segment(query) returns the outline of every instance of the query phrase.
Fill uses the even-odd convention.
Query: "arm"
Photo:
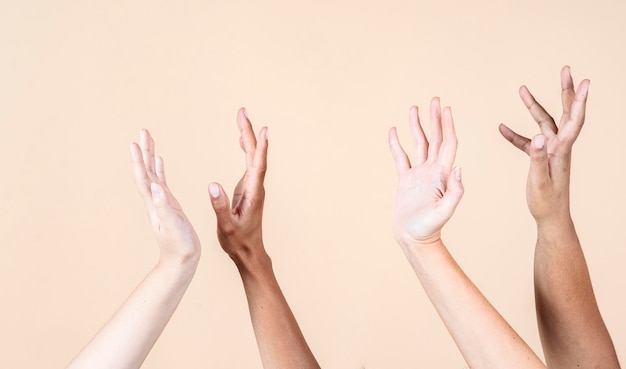
[[[410,126],[415,146],[414,156],[411,161],[400,144],[395,128],[390,129],[389,144],[398,170],[399,180],[394,225],[395,236],[430,299],[468,364],[472,368],[546,368],[534,353],[491,305],[464,273],[454,260],[441,240],[441,229],[452,215],[463,194],[460,168],[452,169],[457,147],[456,136],[450,108],[445,108],[442,117],[439,99],[434,98],[430,105],[431,141],[427,141],[419,121],[417,107],[412,107],[410,113]]]
[[[553,119],[537,102],[525,86],[520,87],[520,96],[533,117],[540,127],[541,133],[531,140],[517,134],[504,125],[499,126],[502,135],[514,145],[530,155],[530,168],[527,183],[527,200],[530,211],[536,221],[538,233],[534,265],[536,306],[539,329],[548,367],[553,368],[620,368],[611,339],[598,309],[584,255],[575,230],[569,207],[569,188],[572,147],[584,123],[589,81],[584,79],[575,91],[569,67],[564,67],[561,74],[563,113],[558,126]]]
[[[210,198],[217,217],[217,232],[220,243],[225,252],[232,258],[240,273],[248,302],[252,323],[264,368],[297,368],[306,369],[319,367],[303,336],[274,275],[271,260],[264,247],[262,236],[262,215],[264,199],[264,188],[263,184],[267,162],[267,128],[262,128],[256,139],[244,108],[240,109],[237,118],[238,127],[241,133],[240,144],[246,155],[246,171],[234,191],[232,206],[223,188],[218,183],[210,183],[209,188]]]
[[[83,349],[69,365],[67,369],[94,368],[139,368],[145,359],[178,305],[195,272],[200,255],[200,243],[194,230],[166,183],[162,158],[155,157],[154,142],[147,131],[141,130],[140,145],[132,142],[131,149],[135,177],[139,191],[145,202],[160,249],[160,257],[157,263],[114,315]]]

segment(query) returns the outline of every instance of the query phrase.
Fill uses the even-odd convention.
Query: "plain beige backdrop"
[[[444,240],[460,264],[493,304],[541,357],[532,293],[532,262],[535,230],[524,199],[527,158],[500,137],[496,127],[501,121],[529,136],[538,131],[517,95],[519,85],[526,84],[553,114],[560,115],[560,66],[570,64],[576,81],[592,79],[586,126],[575,147],[572,190],[574,218],[587,256],[599,304],[622,361],[626,354],[626,301],[625,168],[626,4],[623,0],[563,1],[305,1],[23,1],[1,0],[0,7],[0,295],[0,368],[62,368],[104,323],[156,261],[158,252],[144,208],[133,181],[128,146],[142,127],[150,129],[165,160],[169,183],[201,237],[204,254],[195,278],[174,317],[146,361],[144,368],[261,368],[239,276],[229,258],[221,251],[215,236],[215,221],[206,191],[209,181],[219,181],[230,192],[245,167],[234,119],[237,108],[245,105],[256,128],[269,125],[270,146],[264,233],[278,278],[314,353],[325,369],[462,368],[466,366],[393,238],[391,228],[396,175],[386,141],[388,127],[398,125],[402,141],[409,143],[407,123],[409,105],[426,106],[433,95],[452,106],[460,145],[456,163],[463,167],[466,193],[451,222],[443,229]]]

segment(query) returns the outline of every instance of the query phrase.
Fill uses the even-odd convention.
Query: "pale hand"
[[[394,220],[394,233],[397,240],[403,247],[433,243],[439,240],[442,227],[451,217],[463,194],[460,168],[452,169],[457,149],[457,140],[450,108],[444,108],[442,117],[439,99],[433,98],[430,105],[431,141],[427,140],[420,124],[417,107],[412,107],[410,111],[409,123],[416,151],[411,161],[400,144],[395,127],[391,128],[389,135],[389,145],[396,164],[399,176],[397,199]]]
[[[165,262],[197,262],[201,252],[200,241],[192,225],[185,215],[179,203],[168,188],[164,171],[164,163],[161,157],[155,155],[155,146],[154,141],[147,130],[141,130],[139,144],[132,142],[131,147],[131,155],[133,163],[134,175],[138,190],[144,200],[157,241],[161,251],[160,261]]]

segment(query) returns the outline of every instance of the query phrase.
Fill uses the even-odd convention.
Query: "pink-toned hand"
[[[192,225],[185,215],[180,205],[168,187],[165,176],[163,159],[159,156],[155,156],[155,146],[154,141],[147,130],[141,130],[139,144],[132,142],[131,147],[131,155],[133,163],[134,175],[138,190],[145,202],[152,226],[161,251],[161,260],[179,262],[193,261],[197,262],[201,252],[200,241]]]
[[[586,104],[590,80],[583,80],[575,91],[570,68],[566,65],[561,72],[562,101],[563,111],[558,127],[553,119],[535,99],[526,86],[522,86],[519,92],[522,100],[539,127],[542,134],[535,136],[532,140],[518,134],[502,123],[499,127],[501,134],[516,147],[529,155],[531,159],[527,185],[527,200],[530,211],[537,222],[541,222],[556,217],[569,217],[569,188],[572,147],[580,132],[584,123]]]
[[[420,123],[417,106],[410,109],[409,122],[415,148],[412,162],[399,142],[395,126],[389,130],[389,145],[396,164],[399,176],[397,199],[394,220],[394,233],[397,240],[404,247],[412,245],[429,244],[439,240],[442,227],[451,217],[463,194],[460,168],[452,169],[457,149],[457,142],[451,110],[448,106],[441,112],[440,102],[438,98],[433,98],[430,105],[431,141],[427,140]]]

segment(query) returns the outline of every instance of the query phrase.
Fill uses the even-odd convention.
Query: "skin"
[[[457,142],[451,110],[447,108],[441,111],[439,99],[434,97],[430,105],[431,140],[427,140],[420,124],[417,106],[410,109],[410,128],[415,147],[411,160],[400,144],[395,127],[389,131],[389,145],[397,167],[399,177],[396,207],[394,217],[394,235],[430,299],[468,364],[472,368],[546,368],[535,354],[479,291],[454,260],[441,239],[441,229],[451,217],[463,194],[460,168],[452,168],[456,153]]]
[[[256,138],[246,112],[242,107],[237,114],[237,124],[241,133],[240,144],[246,156],[246,171],[236,187],[231,202],[222,187],[216,183],[209,184],[209,194],[217,219],[217,234],[221,246],[234,262],[241,276],[248,303],[251,319],[263,366],[267,369],[292,368],[306,369],[320,368],[310,349],[280,288],[272,268],[272,262],[264,246],[262,234],[262,218],[264,199],[264,179],[267,167],[267,155],[268,143],[267,128],[263,127]]]
[[[528,207],[537,224],[537,238],[534,267],[536,308],[539,330],[548,368],[620,368],[614,347],[597,305],[584,255],[571,217],[569,196],[572,147],[581,130],[585,120],[586,103],[590,81],[584,79],[575,90],[569,66],[564,66],[561,72],[562,101],[563,111],[558,124],[535,99],[525,85],[520,88],[520,97],[542,132],[531,140],[516,133],[504,125],[500,125],[500,133],[516,147],[530,156],[530,165],[526,191]]]
[[[145,203],[160,251],[160,256],[158,262],[131,294],[119,309],[67,367],[68,369],[97,368],[111,368],[128,369],[140,367],[177,307],[194,275],[201,253],[199,240],[191,224],[167,185],[162,157],[156,157],[154,141],[147,130],[141,130],[139,144],[131,143],[131,154],[137,188]]]

